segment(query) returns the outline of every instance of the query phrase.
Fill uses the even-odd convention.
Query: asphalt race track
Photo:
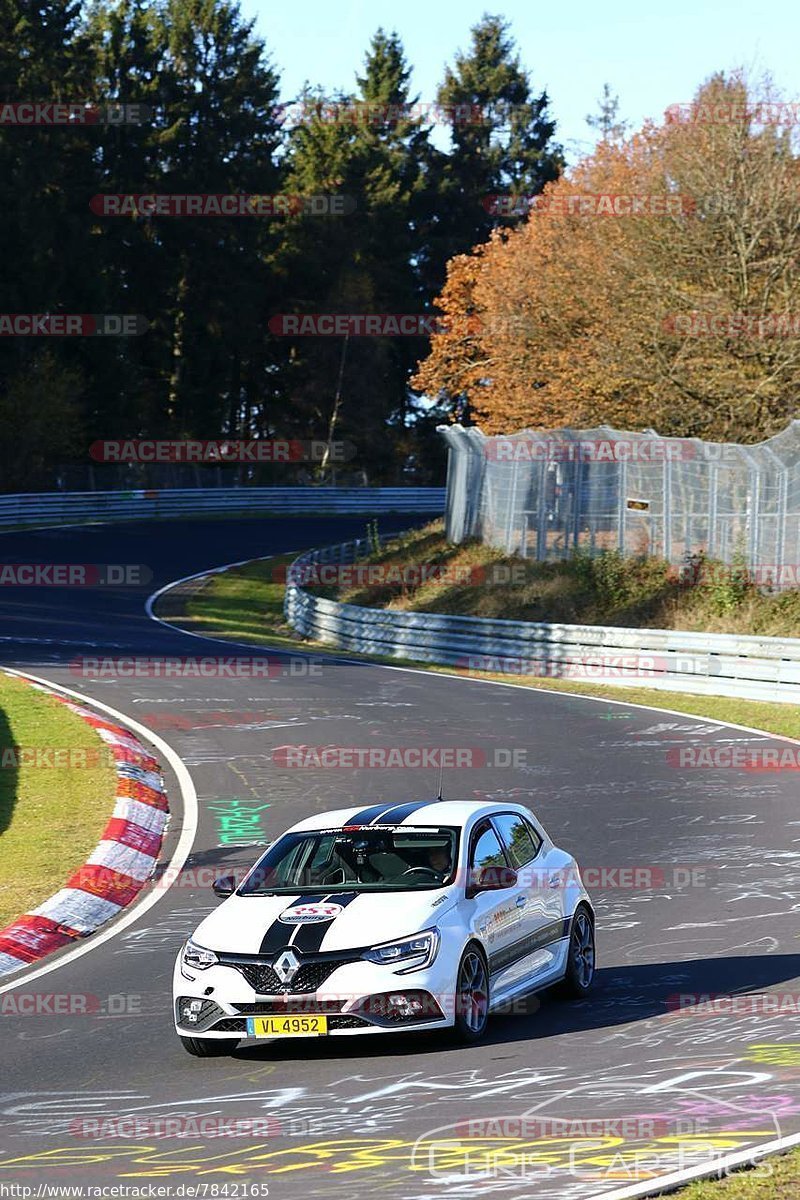
[[[283,657],[280,672],[259,679],[89,679],[77,672],[78,655],[225,655],[226,648],[153,622],[143,610],[148,595],[168,582],[226,562],[339,541],[364,532],[363,519],[305,519],[102,526],[2,535],[2,562],[142,563],[154,573],[147,586],[110,589],[5,589],[0,601],[0,661],[102,701],[155,731],[173,747],[190,771],[200,802],[199,830],[185,872],[140,918],[78,959],[0,996],[24,993],[90,994],[101,1006],[94,1015],[3,1015],[0,1184],[146,1184],[198,1185],[197,1197],[264,1195],[283,1198],[377,1196],[403,1198],[504,1196],[564,1199],[601,1195],[800,1130],[800,1024],[790,1008],[800,994],[797,911],[800,907],[800,814],[796,773],[675,766],[680,748],[774,743],[743,731],[641,708],[324,658]],[[569,1004],[546,996],[526,1015],[495,1017],[485,1043],[456,1049],[430,1036],[289,1041],[240,1050],[231,1058],[197,1060],[184,1053],[172,1028],[170,980],[175,952],[201,916],[218,903],[195,871],[249,864],[264,844],[302,815],[343,805],[435,795],[432,771],[287,769],[270,762],[273,748],[298,743],[313,745],[480,747],[493,765],[453,771],[444,779],[447,796],[517,798],[535,808],[556,840],[576,854],[597,904],[600,968],[593,999]],[[134,1116],[151,1121],[169,1116],[271,1121],[261,1136],[123,1136],[86,1137],[86,1119]],[[771,991],[713,1016],[675,1010],[683,996]],[[167,769],[173,813],[166,853],[177,843],[182,818],[180,792]],[[230,845],[231,814],[248,814],[251,845]],[[382,518],[385,531],[413,523]]]

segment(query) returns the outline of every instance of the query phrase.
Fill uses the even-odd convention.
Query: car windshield
[[[261,858],[238,890],[239,896],[309,892],[331,893],[350,890],[390,891],[441,888],[453,880],[457,861],[458,830],[450,828],[413,828],[401,826],[372,826],[361,828],[342,828],[304,831],[285,834]]]

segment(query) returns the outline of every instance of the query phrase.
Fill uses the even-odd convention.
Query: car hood
[[[247,954],[274,953],[291,943],[298,951],[308,953],[360,948],[402,937],[434,925],[457,902],[453,889],[436,889],[417,893],[405,892],[383,893],[367,892],[311,897],[298,894],[275,896],[231,896],[200,923],[191,938],[201,945],[218,952]]]

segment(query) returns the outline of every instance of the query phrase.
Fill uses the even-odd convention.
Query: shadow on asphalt
[[[714,958],[608,968],[598,971],[592,997],[579,1001],[561,1000],[553,989],[524,1001],[525,1012],[492,1016],[486,1036],[477,1045],[483,1048],[591,1030],[600,1030],[660,1018],[667,1029],[715,1019],[689,1010],[693,1002],[700,1004],[714,997],[756,993],[797,978],[800,961],[797,955],[781,955]],[[361,1059],[464,1052],[464,1046],[447,1040],[447,1031],[412,1034],[276,1040],[261,1046],[250,1043],[233,1052],[233,1057],[241,1060],[304,1061],[310,1058],[325,1060],[345,1060],[356,1056]]]

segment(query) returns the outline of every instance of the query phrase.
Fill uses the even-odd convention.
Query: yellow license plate
[[[286,1036],[314,1036],[327,1034],[327,1018],[321,1015],[307,1016],[286,1016],[255,1017],[247,1019],[247,1029],[249,1037],[260,1038],[270,1038]]]

